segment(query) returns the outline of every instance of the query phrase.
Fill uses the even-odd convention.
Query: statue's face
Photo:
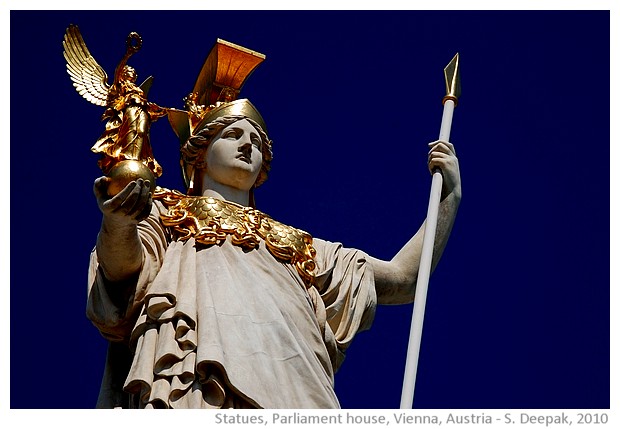
[[[135,82],[137,79],[137,75],[134,68],[133,68],[129,66],[125,66],[122,72],[122,79],[132,82],[136,83]]]
[[[261,141],[259,133],[247,120],[243,119],[225,127],[217,134],[209,145],[206,152],[206,174],[216,182],[242,190],[249,190],[255,182],[261,169],[262,162]]]

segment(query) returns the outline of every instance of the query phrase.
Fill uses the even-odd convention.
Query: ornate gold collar
[[[170,227],[176,240],[185,241],[193,237],[197,243],[205,245],[221,245],[229,235],[233,244],[248,249],[253,249],[259,246],[262,239],[270,253],[277,259],[294,265],[307,286],[310,287],[314,281],[314,273],[316,265],[314,259],[316,252],[312,245],[312,236],[306,232],[286,225],[276,221],[264,213],[252,208],[210,197],[198,197],[188,196],[174,190],[157,187],[153,198],[161,201],[168,210],[168,214],[161,214],[163,225]]]

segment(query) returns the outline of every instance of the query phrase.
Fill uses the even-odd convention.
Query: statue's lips
[[[238,159],[249,164],[253,163],[252,162],[251,158],[248,157],[244,155],[241,154],[236,156],[236,159]]]

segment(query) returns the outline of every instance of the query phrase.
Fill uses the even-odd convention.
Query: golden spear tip
[[[457,53],[444,69],[444,74],[446,86],[446,95],[443,100],[443,104],[448,100],[452,100],[456,105],[461,94],[461,89],[459,67],[459,54]]]

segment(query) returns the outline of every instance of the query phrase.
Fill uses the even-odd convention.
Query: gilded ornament
[[[146,96],[154,78],[149,77],[140,86],[136,86],[137,76],[136,71],[127,64],[128,59],[142,47],[142,38],[135,32],[130,33],[126,42],[126,52],[116,68],[113,83],[109,85],[107,74],[90,53],[77,26],[71,24],[67,29],[63,43],[67,69],[74,86],[79,94],[92,103],[106,108],[102,118],[108,120],[105,131],[90,150],[101,155],[98,165],[105,175],[117,177],[140,177],[153,183],[154,179],[161,176],[162,169],[155,159],[151,148],[149,135],[151,123],[166,115],[168,110],[148,101]],[[114,171],[115,165],[129,160],[141,163],[147,168],[138,168],[132,163],[126,163]],[[107,193],[113,196],[123,188],[114,185]]]
[[[316,252],[312,245],[312,236],[306,232],[281,223],[256,209],[206,196],[188,196],[174,190],[157,187],[153,198],[161,201],[168,210],[167,214],[161,214],[162,223],[171,229],[175,238],[180,241],[185,241],[193,237],[197,243],[208,246],[221,244],[229,238],[233,244],[248,250],[258,247],[262,239],[269,252],[279,260],[293,264],[308,288],[314,283],[316,265],[314,260]]]
[[[458,52],[444,69],[444,75],[446,90],[446,94],[442,101],[443,105],[448,100],[452,100],[456,106],[458,103],[458,99],[461,95],[461,90],[460,73],[459,62],[460,58]]]
[[[107,175],[111,180],[108,185],[107,191],[109,196],[114,196],[124,189],[127,184],[140,178],[150,181],[151,185],[151,194],[155,186],[155,177],[152,171],[142,162],[134,160],[124,160],[115,164],[110,170]]]

